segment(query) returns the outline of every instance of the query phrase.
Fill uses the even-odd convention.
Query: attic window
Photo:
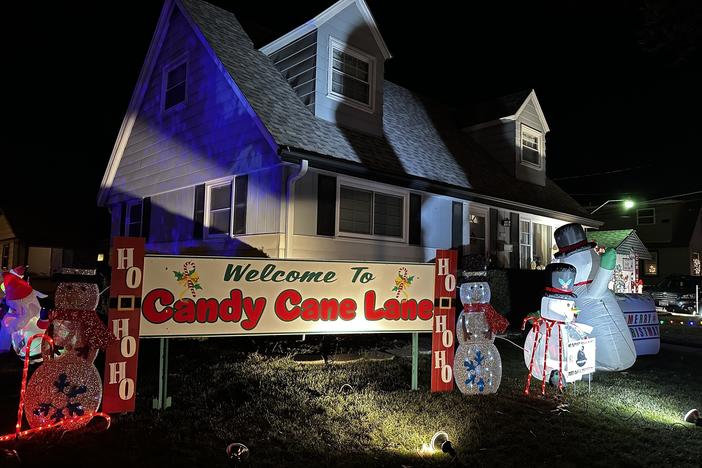
[[[542,166],[541,161],[541,157],[543,145],[541,132],[539,132],[527,126],[523,125],[521,127],[521,162],[528,165],[536,166],[540,169]]]
[[[178,63],[167,66],[164,70],[163,89],[163,110],[165,111],[185,103],[186,99],[187,81],[187,61],[181,61]]]
[[[329,97],[367,111],[373,111],[372,97],[373,93],[373,58],[336,40],[330,39],[330,58],[328,92]]]

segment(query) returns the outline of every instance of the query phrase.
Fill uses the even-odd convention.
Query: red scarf
[[[504,333],[510,323],[489,304],[477,303],[473,304],[464,304],[464,312],[484,312],[490,331],[496,334]]]

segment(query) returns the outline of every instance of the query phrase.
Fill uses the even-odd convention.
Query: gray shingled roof
[[[511,94],[476,103],[469,106],[463,113],[461,121],[462,127],[493,121],[503,117],[514,115],[530,94],[532,90],[523,90]]]
[[[629,255],[632,251],[638,255],[640,259],[650,259],[652,258],[649,252],[638,236],[634,229],[622,229],[624,230],[587,231],[587,238],[606,248],[614,248],[616,252],[625,255]]]
[[[362,164],[370,170],[427,180],[467,190],[476,194],[490,196],[586,218],[591,218],[583,208],[549,179],[544,187],[516,180],[467,136],[460,132],[452,110],[386,80],[384,86],[383,113],[384,137],[379,137],[341,128],[332,123],[315,117],[304,105],[267,56],[253,47],[253,43],[244,31],[234,14],[200,0],[181,0],[188,13],[278,145],[311,152],[337,159]]]

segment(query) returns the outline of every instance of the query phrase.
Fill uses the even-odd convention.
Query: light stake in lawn
[[[686,422],[694,424],[698,426],[702,427],[702,418],[701,418],[698,410],[696,409],[692,409],[685,415],[684,420]]]
[[[430,447],[435,451],[441,451],[450,455],[455,458],[457,454],[450,441],[446,432],[440,431],[435,433],[430,442]]]
[[[229,466],[234,467],[240,466],[244,461],[248,460],[250,453],[248,447],[241,443],[234,442],[227,446],[226,451],[227,456],[229,461]]]

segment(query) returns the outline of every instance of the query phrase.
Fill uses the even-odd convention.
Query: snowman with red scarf
[[[608,287],[613,274],[616,262],[616,253],[614,249],[609,248],[600,256],[594,250],[596,243],[588,241],[581,224],[571,223],[559,228],[553,233],[559,250],[555,255],[555,262],[573,265],[577,270],[573,291],[576,295],[575,304],[581,310],[575,322],[592,327],[591,336],[596,338],[596,370],[619,371],[632,367],[636,359],[636,350],[626,320],[614,294]]]
[[[524,360],[529,372],[524,393],[529,394],[532,376],[542,381],[541,392],[544,396],[547,381],[562,390],[566,382],[580,380],[583,376],[578,372],[568,372],[568,365],[575,361],[580,368],[586,364],[585,356],[569,359],[570,344],[580,344],[592,330],[590,326],[574,323],[579,310],[575,302],[577,297],[573,290],[576,277],[576,268],[572,265],[560,263],[550,263],[545,269],[547,284],[544,290],[539,314],[527,316],[523,321],[522,330],[529,321],[533,322],[524,344]],[[580,350],[574,349],[576,353]]]
[[[495,393],[498,389],[501,381],[502,371],[501,358],[499,352],[494,344],[495,334],[503,333],[509,325],[508,321],[493,308],[490,303],[491,295],[490,287],[487,280],[485,271],[471,273],[467,282],[461,285],[459,294],[464,307],[457,320],[456,331],[458,346],[456,350],[453,367],[456,385],[462,393],[470,395]]]

